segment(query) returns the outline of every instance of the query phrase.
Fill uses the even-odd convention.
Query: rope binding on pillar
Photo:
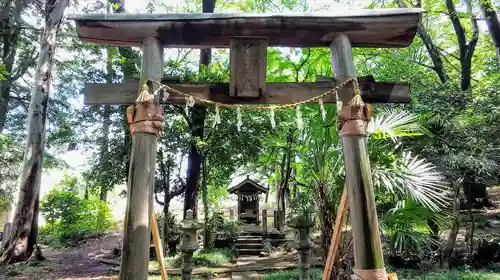
[[[127,119],[129,126],[129,130],[131,135],[138,132],[153,134],[159,137],[163,131],[165,118],[162,111],[155,101],[155,94],[151,94],[149,90],[151,86],[146,83],[142,86],[141,92],[135,102],[135,105],[130,105],[127,109]]]
[[[349,101],[347,105],[342,104],[341,110],[339,114],[340,122],[339,120],[340,127],[340,131],[339,135],[342,137],[347,136],[366,136],[368,124],[372,117],[372,108],[370,104],[365,104],[361,98],[359,85],[357,79],[352,79],[354,88],[354,94],[353,98]]]

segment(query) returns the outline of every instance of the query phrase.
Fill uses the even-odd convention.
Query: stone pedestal
[[[233,209],[230,209],[229,211],[230,221],[234,221],[235,219],[235,214]]]
[[[262,230],[264,234],[267,234],[268,231],[267,222],[268,224],[267,219],[267,211],[268,210],[264,209],[262,211]]]
[[[192,271],[194,265],[192,257],[194,252],[199,248],[197,237],[197,231],[202,228],[202,225],[193,218],[193,210],[188,210],[186,214],[186,218],[181,222],[180,231],[182,232],[180,241],[179,248],[182,254],[182,265],[181,269],[182,273],[182,280],[190,280]]]
[[[294,218],[288,222],[288,226],[297,230],[297,250],[299,254],[299,274],[300,280],[310,280],[310,263],[309,259],[311,246],[309,239],[309,234],[311,229],[314,224],[312,220],[309,216],[305,215],[303,216],[299,216]]]

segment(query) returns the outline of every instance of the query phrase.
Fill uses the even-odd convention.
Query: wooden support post
[[[367,136],[342,136],[342,142],[346,174],[346,181],[348,189],[349,206],[351,214],[350,219],[352,230],[354,249],[354,254],[355,264],[354,273],[364,280],[373,280],[387,278],[384,264],[378,223],[374,197],[372,178],[367,150]],[[351,44],[347,36],[342,34],[335,38],[330,46],[332,67],[332,70],[337,80],[343,80],[357,76],[353,58]],[[347,104],[352,98],[353,94],[340,94],[339,97],[343,104]]]
[[[274,229],[278,230],[279,232],[278,217],[278,210],[275,209],[273,212],[273,221]]]
[[[342,232],[342,228],[344,224],[345,215],[346,215],[348,207],[347,198],[348,195],[346,186],[344,186],[340,203],[337,210],[337,214],[334,227],[334,232],[333,230],[329,251],[326,262],[324,268],[323,276],[322,280],[330,280],[332,268],[335,263],[341,238]]]
[[[160,269],[161,277],[162,280],[167,280],[168,278],[163,251],[162,243],[161,240],[158,226],[154,212],[153,213],[152,217],[151,215],[153,241],[155,246],[156,254]]]
[[[157,141],[156,135],[148,133],[138,132],[133,134],[132,144],[132,148],[128,181],[127,204],[124,228],[122,257],[120,271],[120,280],[146,280],[148,276],[149,251],[151,231],[150,226],[153,204],[153,187],[155,168]],[[143,56],[141,78],[141,84],[146,82],[149,79],[161,79],[163,72],[163,47],[159,40],[150,36],[143,42]]]
[[[262,230],[264,234],[267,234],[268,230],[267,219],[267,211],[268,210],[264,209],[262,211]]]

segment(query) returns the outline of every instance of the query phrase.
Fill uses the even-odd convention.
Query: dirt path
[[[103,237],[88,241],[84,246],[67,248],[60,250],[44,247],[42,251],[47,260],[42,262],[30,262],[14,265],[0,270],[0,280],[7,280],[55,279],[59,280],[74,279],[114,279],[116,272],[111,271],[111,266],[98,262],[94,261],[95,257],[105,254],[111,254],[113,249],[120,246],[121,235],[117,232],[113,232]]]

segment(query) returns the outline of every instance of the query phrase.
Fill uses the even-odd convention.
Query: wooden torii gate
[[[291,103],[317,96],[346,80],[357,77],[351,47],[408,47],[414,39],[423,9],[371,9],[340,13],[240,14],[124,14],[102,15],[77,15],[69,17],[76,21],[77,32],[82,41],[99,44],[142,47],[143,57],[140,81],[130,80],[122,84],[88,84],[85,89],[85,104],[133,104],[142,85],[148,80],[161,80],[163,75],[163,48],[231,48],[231,79],[229,84],[188,84],[172,83],[167,86],[196,96],[219,102],[237,104],[268,104]],[[366,143],[366,135],[347,135],[342,138],[354,248],[355,265],[354,274],[365,280],[387,279],[383,258]],[[154,134],[134,133],[128,184],[128,196],[125,223],[120,279],[147,280],[148,259],[153,203],[153,187],[157,139]],[[335,81],[308,83],[266,83],[266,54],[268,46],[295,47],[329,47]],[[409,103],[409,85],[402,83],[385,83],[375,82],[372,77],[358,78],[363,100],[368,103]],[[352,98],[354,93],[351,87],[344,87],[338,94],[340,100],[346,105]],[[185,103],[185,97],[172,93],[167,103]],[[336,102],[333,96],[326,96],[324,103]],[[149,91],[157,89],[159,85],[153,84]]]

